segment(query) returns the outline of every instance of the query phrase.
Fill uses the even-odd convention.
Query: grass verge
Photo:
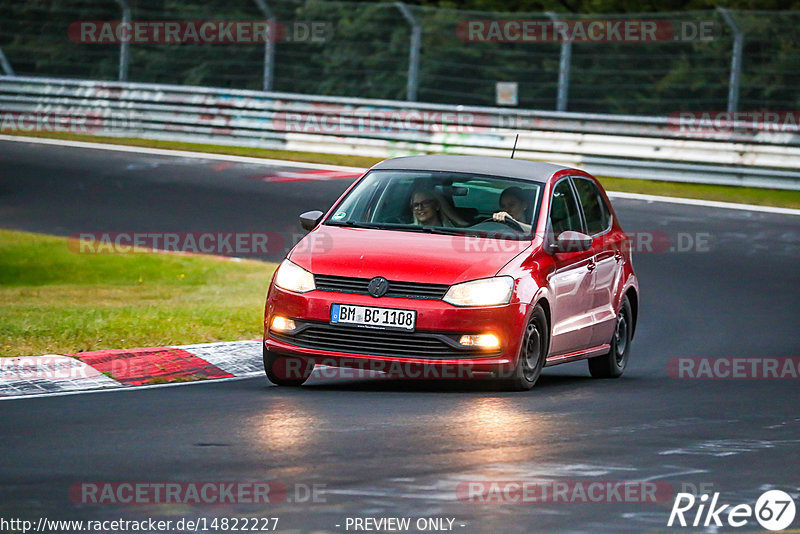
[[[792,208],[800,208],[800,191],[791,191],[746,187],[698,184],[612,177],[598,177],[608,190],[656,195]],[[383,158],[264,149],[258,148],[152,140],[133,138],[104,137],[56,132],[33,132],[20,135],[146,147],[237,155],[294,161],[369,168]],[[3,130],[4,134],[16,134]]]
[[[0,229],[0,356],[12,356],[170,345],[260,338],[265,291],[276,265],[252,260],[233,260],[208,256],[155,253],[80,255],[67,247],[69,239]]]

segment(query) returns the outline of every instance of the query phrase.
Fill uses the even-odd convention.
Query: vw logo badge
[[[377,298],[385,295],[389,287],[388,281],[384,278],[379,276],[374,278],[370,280],[368,287],[368,291],[370,295]]]

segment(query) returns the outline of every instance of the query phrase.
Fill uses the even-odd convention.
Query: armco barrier
[[[582,168],[599,175],[800,190],[800,133],[797,126],[777,132],[762,124],[731,123],[720,129],[695,131],[691,124],[680,124],[677,118],[589,114],[459,106],[166,85],[0,76],[0,108],[3,129],[16,128],[22,131],[53,128],[48,119],[81,116],[77,132],[106,136],[130,137],[381,157],[428,153],[470,154],[509,157],[516,135],[520,134],[515,157],[549,161]]]

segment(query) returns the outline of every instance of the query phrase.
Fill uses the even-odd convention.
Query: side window
[[[554,236],[557,237],[564,231],[571,230],[581,232],[583,231],[579,214],[577,203],[568,179],[564,179],[557,184],[553,192],[553,197],[550,210],[550,218]]]
[[[610,221],[610,214],[608,209],[597,186],[590,180],[584,178],[574,177],[573,179],[584,214],[589,235],[595,235],[603,232],[608,229]]]

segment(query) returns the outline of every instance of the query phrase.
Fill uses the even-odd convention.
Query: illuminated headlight
[[[293,263],[287,259],[282,262],[278,269],[275,279],[276,286],[286,290],[301,293],[307,292],[315,289],[315,284],[313,274],[299,266]]]
[[[296,329],[296,324],[294,320],[286,318],[281,316],[275,316],[272,321],[271,326],[271,330],[279,332],[284,332],[291,331]]]
[[[486,306],[506,304],[509,303],[513,290],[514,284],[513,278],[509,276],[501,276],[485,279],[472,281],[459,284],[450,287],[443,300],[456,306]]]
[[[497,336],[490,334],[482,334],[478,335],[465,335],[461,336],[459,343],[463,346],[476,347],[484,349],[495,349],[500,347],[500,342]]]

